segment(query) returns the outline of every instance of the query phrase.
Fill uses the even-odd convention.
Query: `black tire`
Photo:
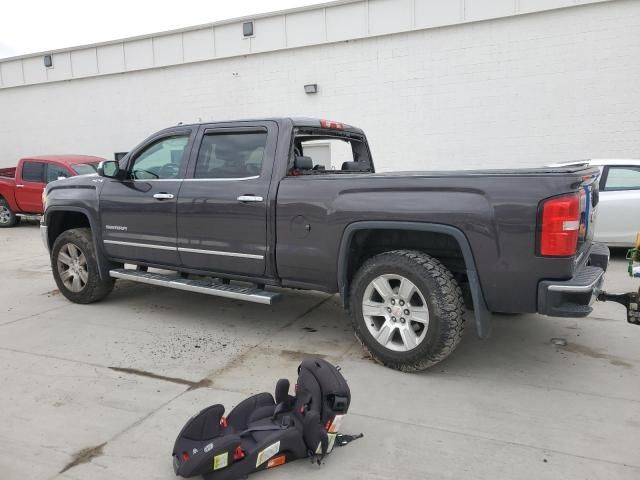
[[[383,253],[373,257],[366,261],[357,272],[351,284],[350,301],[350,315],[356,337],[374,360],[390,368],[407,372],[414,372],[424,370],[440,362],[450,355],[461,340],[464,329],[464,306],[463,293],[450,271],[436,259],[422,252],[407,250],[398,250]],[[412,296],[414,303],[417,299],[418,306],[408,308],[420,308],[424,297],[428,311],[428,324],[424,326],[418,322],[407,321],[402,317],[403,329],[405,323],[422,338],[417,345],[406,351],[396,351],[392,348],[388,348],[377,341],[368,327],[374,328],[374,320],[382,323],[379,331],[386,325],[390,325],[393,337],[388,345],[394,346],[396,339],[404,343],[404,337],[394,322],[390,323],[392,317],[369,316],[369,326],[363,312],[363,301],[369,285],[383,275],[400,276],[409,280],[417,288],[418,296]],[[386,313],[390,307],[388,303],[379,304],[388,306],[383,309]]]
[[[8,228],[16,226],[20,222],[20,218],[12,211],[5,199],[0,198],[0,228]]]
[[[55,240],[52,251],[51,260],[53,275],[59,290],[71,302],[82,304],[90,304],[101,300],[112,292],[115,282],[113,278],[102,279],[99,274],[97,257],[90,228],[80,228],[65,231]],[[62,278],[64,268],[59,265],[61,261],[61,250],[69,251],[69,244],[78,249],[86,261],[86,282],[81,282],[80,291],[74,291],[66,285]]]

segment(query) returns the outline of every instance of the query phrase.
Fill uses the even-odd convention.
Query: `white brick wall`
[[[0,89],[0,166],[12,165],[18,157],[30,154],[74,152],[110,156],[116,151],[126,151],[154,131],[179,122],[284,115],[320,116],[355,124],[367,130],[378,167],[385,170],[473,168],[524,166],[591,157],[640,157],[640,1],[620,0],[565,9],[363,39],[72,80]],[[98,63],[109,71],[118,71],[122,43],[83,52],[85,61],[93,52]],[[142,41],[126,52],[126,69],[143,68],[139,53],[154,49],[154,43]],[[26,75],[40,79],[27,61],[24,73],[12,62],[2,64],[3,82]],[[184,57],[205,55],[211,43],[202,44],[184,34]],[[210,29],[200,34],[215,42],[215,50],[221,48],[225,31],[216,27],[215,40]],[[319,83],[319,95],[304,95],[304,83]],[[222,47],[240,52],[249,47],[247,39]],[[91,74],[91,65],[86,65],[80,75]],[[172,56],[180,55],[176,45],[172,44]]]

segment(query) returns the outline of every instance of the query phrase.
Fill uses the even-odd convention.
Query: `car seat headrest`
[[[276,385],[275,394],[275,400],[276,404],[282,403],[288,400],[288,396],[290,385],[289,379],[279,379]]]
[[[294,168],[300,170],[312,170],[313,168],[313,160],[311,157],[305,156],[295,156]]]
[[[217,404],[205,409],[192,419],[184,428],[182,434],[185,438],[196,441],[208,440],[217,437],[221,430],[220,421],[225,409],[223,405]]]
[[[350,161],[342,163],[342,166],[341,170],[346,171],[366,171],[366,169],[361,162]]]

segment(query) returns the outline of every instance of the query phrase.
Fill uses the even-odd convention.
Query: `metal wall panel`
[[[351,39],[364,37],[368,35],[368,27],[367,2],[359,2],[355,3],[326,8],[326,19],[327,41],[341,41]]]
[[[215,55],[214,37],[213,28],[210,27],[197,30],[184,32],[182,35],[183,39],[184,61],[186,62],[190,62],[206,60],[213,58]]]
[[[465,12],[466,12],[466,20],[480,20],[508,16],[515,14],[517,5],[516,0],[466,0]]]
[[[47,80],[47,74],[46,69],[44,66],[43,59],[42,55],[37,57],[33,57],[27,58],[23,60],[23,65],[24,79],[25,83],[38,83],[43,82]]]
[[[3,87],[9,87],[21,85],[25,82],[24,81],[21,59],[16,61],[12,61],[0,63],[1,73],[2,75]]]
[[[135,40],[125,42],[124,44],[125,66],[126,70],[136,70],[149,68],[154,66],[152,39],[148,37],[147,39]]]
[[[153,54],[154,66],[158,67],[177,64],[184,62],[183,55],[182,33],[167,35],[163,36],[153,37]]]
[[[454,24],[461,22],[464,17],[464,0],[415,0],[415,27],[422,28]]]
[[[286,38],[284,24],[284,16],[275,16],[273,17],[263,18],[255,20],[254,25],[254,36],[251,40],[251,52],[255,53],[273,50],[278,50],[286,47]]]
[[[286,15],[286,25],[287,47],[296,47],[321,43],[327,40],[326,39],[324,12],[323,8],[317,10],[305,11]]]
[[[73,77],[80,77],[94,75],[98,73],[97,49],[95,48],[76,50],[71,52],[71,60],[73,71]]]
[[[250,52],[250,39],[243,37],[242,24],[239,22],[215,27],[214,31],[215,41],[215,53],[216,57],[224,57],[249,54]]]
[[[393,32],[410,30],[413,26],[413,0],[369,0],[369,33],[375,35],[385,34]]]
[[[63,52],[52,55],[53,66],[50,68],[46,68],[47,81],[52,81],[69,79],[72,75],[71,64],[71,52]]]
[[[124,71],[125,67],[124,52],[124,47],[122,43],[118,43],[116,44],[111,44],[97,47],[98,68],[99,74],[109,74]]]
[[[57,81],[196,62],[321,44],[419,30],[568,7],[586,3],[621,2],[626,0],[340,0],[339,1],[246,18],[214,23],[206,26],[148,35],[139,37],[0,60],[0,71],[7,70],[6,78],[0,77],[0,89],[32,84]],[[243,21],[254,21],[255,30],[253,36],[244,39],[242,28]],[[53,69],[46,70],[41,59],[45,53],[49,53],[56,57]],[[91,59],[94,48],[96,59]]]

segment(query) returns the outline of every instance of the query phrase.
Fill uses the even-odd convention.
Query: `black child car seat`
[[[173,448],[173,461],[176,474],[185,477],[201,475],[207,480],[229,480],[242,478],[254,472],[281,465],[300,458],[317,457],[319,462],[337,444],[342,445],[357,437],[343,436],[337,434],[343,415],[347,413],[351,397],[348,385],[338,369],[326,361],[318,358],[306,358],[298,368],[298,377],[294,396],[289,395],[289,381],[283,378],[276,383],[275,398],[269,393],[260,393],[243,400],[224,418],[225,407],[221,405],[213,405],[203,410],[190,419],[180,432]]]

